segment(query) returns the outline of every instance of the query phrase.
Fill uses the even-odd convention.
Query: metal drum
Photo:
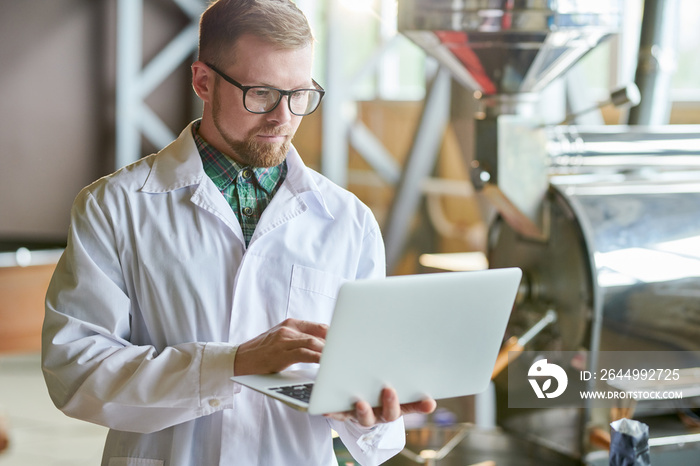
[[[489,239],[489,262],[491,267],[520,266],[528,278],[528,297],[512,326],[515,334],[537,320],[546,309],[552,307],[559,313],[558,330],[548,338],[547,347],[573,351],[583,348],[605,350],[700,350],[700,177],[695,173],[652,173],[648,177],[621,174],[604,176],[569,176],[554,178],[549,197],[549,240],[539,241],[523,238],[498,219],[492,226]]]
[[[552,308],[558,313],[558,320],[534,340],[528,349],[534,351],[571,351],[588,350],[593,356],[599,351],[699,351],[700,346],[700,177],[697,172],[646,173],[642,171],[632,174],[554,176],[546,202],[548,239],[538,241],[521,236],[499,218],[491,226],[488,246],[489,263],[492,268],[518,266],[524,270],[526,297],[514,310],[508,332],[518,336]],[[605,426],[606,420],[596,419],[596,414],[582,409],[556,409],[525,412],[505,409],[507,380],[497,380],[499,399],[499,423],[511,430],[572,457],[581,457],[586,451],[586,431],[594,422]]]

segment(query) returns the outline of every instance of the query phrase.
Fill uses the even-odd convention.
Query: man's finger
[[[437,405],[436,401],[433,399],[425,399],[416,402],[408,403],[401,405],[402,414],[420,413],[425,414],[430,414],[436,409]]]
[[[402,410],[398,400],[398,397],[394,389],[388,387],[383,389],[382,394],[382,420],[385,422],[391,422],[397,419],[401,416]]]
[[[297,363],[320,363],[321,353],[320,351],[315,351],[305,348],[296,348],[298,349],[288,352],[287,355],[289,356],[289,360],[292,361],[289,365]]]
[[[377,423],[377,418],[374,411],[368,403],[364,401],[357,401],[355,408],[355,416],[358,423],[364,427],[371,427]]]
[[[305,335],[299,335],[295,338],[290,338],[282,343],[280,349],[286,351],[294,351],[303,349],[315,352],[321,353],[325,346],[325,340],[313,336]]]
[[[289,318],[285,322],[299,331],[306,334],[314,336],[321,339],[325,340],[328,328],[326,324],[302,320],[294,319]]]

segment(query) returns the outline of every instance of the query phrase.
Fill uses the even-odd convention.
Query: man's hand
[[[350,419],[355,420],[364,427],[371,427],[377,424],[394,421],[404,414],[417,413],[430,414],[436,409],[436,401],[430,398],[416,402],[400,405],[398,399],[395,389],[389,388],[384,388],[382,392],[382,406],[378,408],[372,408],[370,404],[365,401],[358,401],[355,406],[355,410],[341,413],[328,414],[325,416],[342,421]]]
[[[257,337],[239,346],[234,360],[234,372],[237,376],[241,375],[260,374],[279,372],[296,363],[318,363],[324,346],[328,325],[300,320],[290,318]]]

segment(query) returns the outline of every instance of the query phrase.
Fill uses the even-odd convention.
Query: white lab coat
[[[369,431],[349,422],[343,423],[301,413],[231,382],[235,347],[290,317],[329,323],[338,288],[344,281],[385,275],[384,249],[378,226],[371,212],[356,197],[305,166],[294,148],[288,154],[288,175],[262,217],[247,249],[237,218],[204,170],[189,127],[168,147],[88,186],[79,194],[73,206],[67,249],[59,262],[47,294],[42,361],[46,383],[55,405],[68,415],[109,427],[102,465],[106,466],[323,465],[337,464],[332,451],[331,428],[335,429],[358,462],[369,465],[381,463],[402,449],[405,439],[402,420]]]

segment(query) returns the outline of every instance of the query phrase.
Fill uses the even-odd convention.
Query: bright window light
[[[363,12],[373,12],[374,0],[340,0],[340,4],[345,8],[352,11]]]

